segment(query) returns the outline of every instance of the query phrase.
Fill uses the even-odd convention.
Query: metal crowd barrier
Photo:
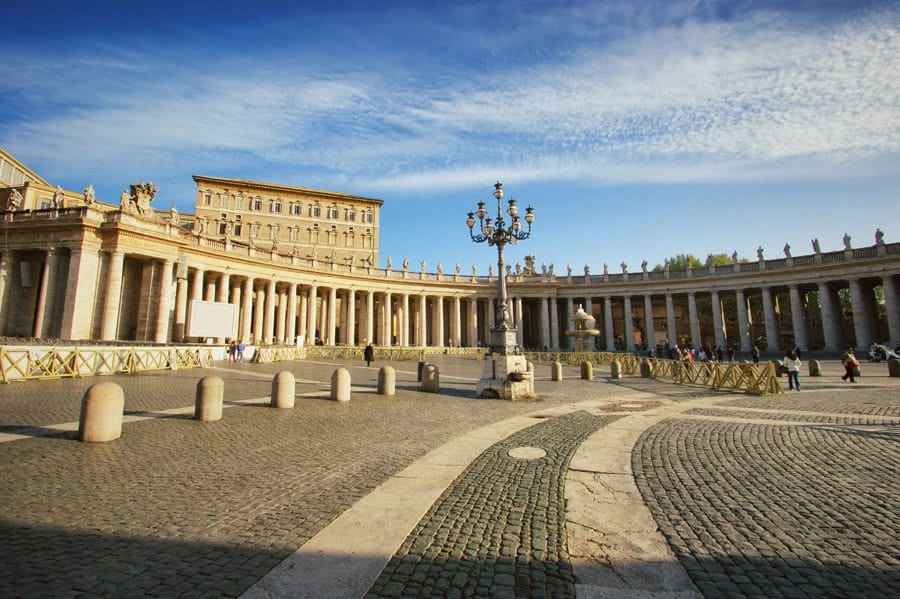
[[[213,352],[208,348],[170,346],[166,347],[146,347],[36,346],[0,346],[0,375],[3,382],[84,377],[92,375],[133,373],[156,370],[171,370],[210,366],[214,363]]]

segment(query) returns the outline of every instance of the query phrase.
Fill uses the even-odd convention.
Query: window
[[[219,220],[218,227],[218,235],[224,235],[226,231],[227,221],[227,214],[222,213]]]
[[[337,206],[332,205],[332,206],[328,208],[327,218],[330,219],[335,220],[339,218]]]
[[[242,226],[241,222],[242,216],[240,215],[236,215],[235,218],[234,235],[239,237],[242,233]]]
[[[300,216],[301,214],[301,205],[298,203],[292,203],[291,206],[291,214],[295,216]]]
[[[364,216],[364,222],[367,223],[372,223],[373,221],[373,213],[369,211],[367,211]]]
[[[282,211],[282,202],[277,199],[272,202],[271,209],[272,213],[280,214]]]
[[[227,192],[223,194],[220,194],[219,201],[219,207],[222,208],[227,208],[228,206],[228,201],[229,197]]]
[[[319,243],[319,232],[318,225],[313,225],[313,227],[309,229],[309,239],[310,243]]]
[[[317,204],[315,204],[310,206],[309,212],[309,216],[312,217],[316,218],[320,217],[320,206]]]
[[[211,205],[212,196],[211,192],[206,191],[208,192],[205,192],[203,197],[204,199],[204,205],[209,206]]]
[[[352,208],[347,211],[347,221],[351,222],[355,222],[356,218],[356,214],[355,210]]]
[[[262,207],[262,201],[260,197],[257,197],[253,199],[252,204],[252,210],[255,211],[261,211]]]
[[[294,242],[299,240],[299,228],[297,227],[290,227],[289,229],[289,233],[290,241]]]
[[[335,225],[332,225],[330,230],[328,232],[328,239],[327,243],[331,244],[335,244],[336,243],[337,235],[337,230]]]
[[[353,229],[351,226],[345,234],[345,245],[349,247],[353,246],[355,238],[355,234]]]

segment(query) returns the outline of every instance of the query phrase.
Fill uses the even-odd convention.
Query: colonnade
[[[328,345],[353,345],[371,342],[381,346],[473,346],[487,344],[494,324],[496,279],[392,278],[390,271],[325,272],[247,261],[240,263],[183,251],[148,258],[146,252],[116,244],[110,249],[84,245],[21,249],[0,252],[0,336],[168,342],[203,341],[190,337],[192,300],[232,304],[237,318],[221,335],[264,344],[322,343]],[[579,304],[596,319],[598,349],[640,350],[658,345],[681,343],[748,351],[753,343],[764,342],[770,350],[790,348],[836,351],[850,344],[865,349],[873,342],[900,342],[900,244],[893,244],[879,254],[849,259],[837,264],[742,273],[712,273],[674,279],[574,280],[570,277],[509,277],[509,312],[518,330],[518,345],[527,348],[566,349],[572,346],[565,333]],[[878,261],[875,269],[866,258]]]

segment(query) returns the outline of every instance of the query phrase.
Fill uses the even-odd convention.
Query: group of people
[[[724,362],[727,355],[728,362],[734,362],[736,351],[733,346],[729,345],[725,350],[720,345],[713,348],[710,346],[704,346],[697,350],[687,344],[677,344],[673,347],[666,343],[665,344],[659,343],[656,347],[650,349],[648,356],[675,360],[709,362]]]
[[[245,345],[242,340],[226,339],[226,363],[243,363],[244,357]]]
[[[788,379],[789,390],[800,390],[799,372],[802,364],[800,358],[800,350],[796,348],[787,351],[782,362],[783,367],[785,368]],[[842,354],[841,363],[844,369],[844,373],[841,378],[844,382],[856,383],[855,377],[859,375],[859,367],[860,363],[858,359],[855,355],[855,351],[853,347],[848,347],[846,351]]]

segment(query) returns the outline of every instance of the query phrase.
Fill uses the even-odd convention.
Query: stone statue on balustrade
[[[625,274],[629,273],[628,272],[628,266],[626,262],[624,260],[620,265],[622,273]]]
[[[758,260],[763,261],[764,259],[764,249],[760,246],[758,246],[757,250],[757,254]]]
[[[850,250],[852,249],[851,242],[851,237],[849,234],[845,233],[843,237],[843,242],[845,251],[846,250]]]
[[[404,259],[402,263],[402,267],[404,272],[407,272],[409,269],[409,263],[408,259]]]
[[[815,238],[811,240],[812,247],[815,254],[820,254],[821,252],[820,244],[818,238]]]
[[[643,259],[641,264],[642,272],[647,274],[648,270],[648,261],[645,259]]]
[[[388,256],[386,262],[386,270],[390,271],[391,269],[392,271],[392,260],[390,256]]]
[[[21,193],[17,189],[13,188],[11,191],[7,201],[7,210],[11,211],[15,211],[19,210],[22,206],[24,199]]]
[[[786,258],[790,258],[792,257],[791,252],[791,246],[786,242],[783,249]]]
[[[91,183],[84,190],[84,201],[86,205],[91,206],[95,203],[95,191]]]
[[[57,185],[54,192],[51,202],[51,207],[57,209],[64,208],[64,192],[61,186]]]
[[[880,228],[877,228],[875,232],[875,244],[881,246],[879,245],[884,245],[884,235]]]

